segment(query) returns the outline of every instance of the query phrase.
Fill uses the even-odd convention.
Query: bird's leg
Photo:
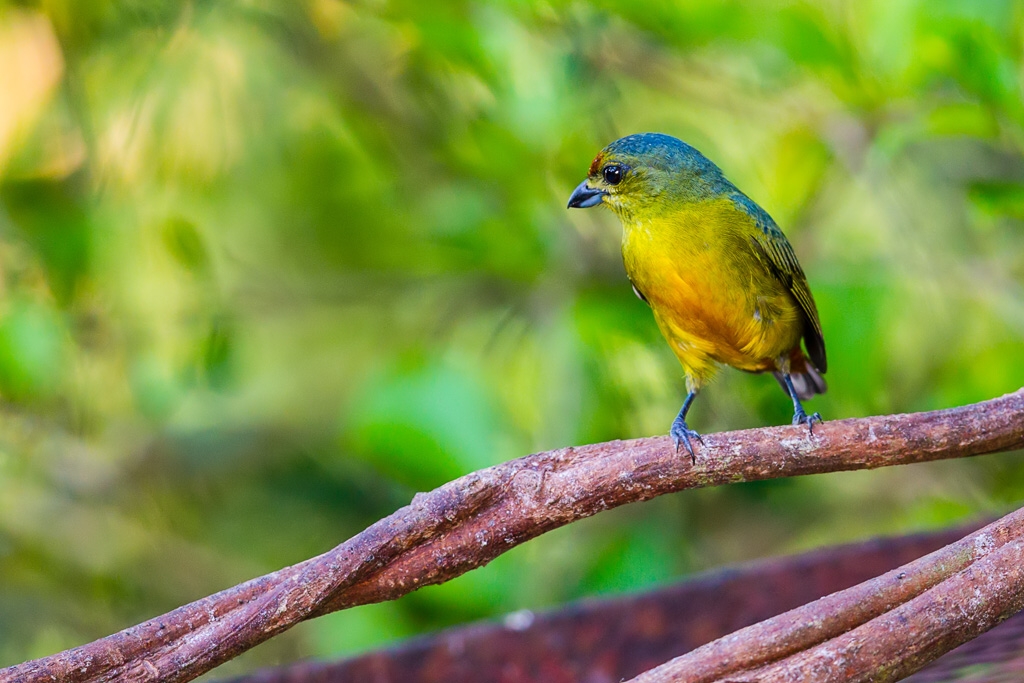
[[[788,392],[793,402],[794,410],[794,416],[792,422],[793,425],[804,424],[808,426],[810,432],[813,434],[813,425],[815,422],[822,423],[824,419],[816,412],[810,415],[806,413],[800,401],[789,373],[783,373],[783,378]]]
[[[689,428],[685,419],[689,409],[697,394],[697,390],[690,390],[677,416],[671,425],[670,434],[675,444],[677,453],[683,444],[691,457],[692,464],[696,464],[696,459],[691,440],[693,438],[697,439],[702,445],[705,445],[701,435],[697,432]]]

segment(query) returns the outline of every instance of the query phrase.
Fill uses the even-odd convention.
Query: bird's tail
[[[827,383],[817,369],[809,362],[805,362],[804,367],[801,371],[791,373],[790,377],[799,399],[806,400],[818,394],[824,394],[827,390]],[[787,395],[789,395],[781,372],[773,372],[774,376]]]

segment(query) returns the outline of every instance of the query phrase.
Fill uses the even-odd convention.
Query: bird
[[[688,393],[669,431],[678,453],[683,445],[696,465],[693,439],[705,446],[702,436],[687,425],[687,415],[697,395],[723,364],[752,373],[772,372],[793,403],[793,425],[805,424],[813,435],[814,424],[823,422],[819,412],[807,414],[801,402],[826,391],[827,358],[822,327],[807,279],[792,246],[771,216],[727,179],[720,168],[692,146],[675,137],[659,133],[639,133],[620,138],[602,149],[591,163],[587,177],[572,191],[567,208],[609,207],[622,223],[622,258],[635,295],[650,306],[657,325],[682,366]]]

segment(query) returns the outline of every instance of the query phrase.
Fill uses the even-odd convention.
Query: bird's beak
[[[575,189],[569,199],[567,208],[588,208],[600,204],[604,195],[608,192],[604,190],[591,188],[588,184],[588,180],[583,180]]]

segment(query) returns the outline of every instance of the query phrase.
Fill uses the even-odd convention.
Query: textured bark
[[[976,525],[923,534],[881,539],[816,550],[794,556],[766,559],[716,570],[645,593],[601,599],[588,599],[545,613],[517,612],[497,621],[467,625],[412,639],[391,647],[337,662],[304,661],[235,678],[230,683],[425,683],[619,683],[672,658],[740,629],[872,578],[952,543],[981,526]]]
[[[735,678],[722,679],[756,682],[779,681],[798,683],[803,681],[884,683],[901,679],[964,642],[976,637],[1021,610],[1024,605],[1024,542],[1019,538],[1002,546],[922,595],[830,641],[778,663]]]
[[[539,453],[464,476],[429,493],[416,495],[412,503],[323,555],[235,587],[90,644],[0,671],[0,681],[188,681],[305,619],[349,606],[393,599],[426,585],[443,582],[484,564],[509,549],[554,528],[624,504],[690,488],[842,470],[866,469],[1010,450],[1024,445],[1024,390],[971,406],[935,412],[832,421],[816,426],[812,436],[805,427],[776,427],[705,436],[707,447],[698,447],[696,465],[677,455],[668,437],[620,441]]]
[[[896,681],[1019,611],[1024,604],[1024,511],[1020,509],[950,545],[878,577],[728,635],[634,678],[631,683],[686,683],[788,681]]]

